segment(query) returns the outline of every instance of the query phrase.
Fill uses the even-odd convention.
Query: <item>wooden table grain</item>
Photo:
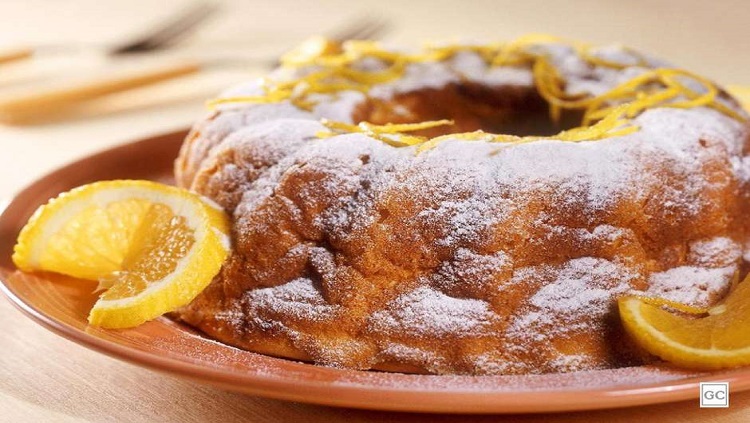
[[[634,2],[597,0],[548,1],[544,0],[443,0],[398,2],[330,0],[300,2],[276,0],[272,1],[223,1],[223,11],[171,54],[220,53],[252,57],[275,52],[314,32],[324,30],[361,14],[376,13],[392,19],[394,31],[387,38],[395,43],[416,43],[427,40],[507,39],[529,32],[545,32],[597,42],[622,42],[656,54],[727,84],[750,84],[750,55],[746,49],[750,11],[743,0],[705,2],[700,0]],[[245,422],[309,421],[314,422],[448,422],[460,421],[583,422],[599,421],[618,422],[646,421],[675,422],[750,422],[750,392],[732,394],[729,409],[699,409],[697,400],[625,409],[545,415],[503,416],[461,416],[408,414],[332,408],[239,395],[154,372],[90,351],[55,335],[25,317],[6,300],[0,298],[0,422]],[[26,126],[0,126],[0,205],[15,192],[48,171],[83,155],[150,134],[184,128],[204,112],[203,101],[227,85],[262,74],[264,70],[249,65],[238,68],[219,69],[152,88],[127,93],[78,107],[48,121]],[[0,4],[0,40],[11,45],[111,42],[137,33],[191,0],[160,0],[158,9],[151,0],[108,1],[84,0],[30,0]],[[95,55],[51,55],[25,63],[0,66],[0,96],[55,77],[55,83],[105,72],[108,66],[120,66],[139,59],[127,59],[114,64]]]

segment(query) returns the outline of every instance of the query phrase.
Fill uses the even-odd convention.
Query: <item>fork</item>
[[[165,21],[152,28],[148,29],[146,33],[118,44],[101,46],[102,45],[44,45],[33,47],[22,46],[6,47],[0,50],[0,64],[8,63],[32,58],[36,53],[66,52],[84,50],[93,50],[106,55],[115,56],[136,53],[143,53],[157,50],[167,47],[200,25],[218,10],[218,6],[214,4],[202,2],[190,5]]]
[[[0,121],[8,123],[21,122],[73,104],[128,90],[153,84],[196,73],[222,61],[212,60],[190,59],[164,65],[134,71],[122,72],[118,74],[60,88],[38,90],[18,96],[0,101]],[[342,42],[347,40],[376,38],[388,28],[388,23],[383,18],[361,17],[346,25],[331,31],[327,37],[335,41]],[[267,67],[274,67],[279,64],[276,57],[272,58],[256,58],[250,60]],[[153,40],[143,39],[137,46],[148,46],[154,44]],[[136,51],[135,44],[126,50]]]

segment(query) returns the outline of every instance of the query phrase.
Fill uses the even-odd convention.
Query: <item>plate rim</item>
[[[374,410],[438,413],[500,414],[515,413],[545,413],[620,408],[697,399],[699,391],[697,376],[642,385],[608,386],[591,389],[566,388],[561,390],[515,391],[459,390],[439,389],[397,389],[389,386],[333,384],[329,381],[292,379],[275,374],[231,374],[225,369],[200,365],[196,363],[158,355],[91,335],[53,317],[26,300],[5,281],[8,269],[0,266],[0,290],[9,301],[27,317],[59,336],[99,353],[152,370],[237,392],[276,399],[322,405]],[[8,213],[25,193],[86,160],[115,156],[129,150],[177,137],[184,137],[186,130],[177,130],[142,138],[80,157],[69,163],[53,170],[17,191],[0,215],[0,223],[8,220]],[[729,382],[732,393],[750,389],[750,367],[712,373],[710,378]],[[432,401],[419,402],[415,396],[431,395]],[[350,370],[324,368],[332,372],[354,372]],[[322,367],[307,363],[300,363],[304,366]],[[337,393],[349,394],[338,398]]]

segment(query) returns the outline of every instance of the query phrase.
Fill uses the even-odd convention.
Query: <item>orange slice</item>
[[[750,278],[746,278],[744,282],[738,284],[723,303],[706,310],[681,305],[664,300],[631,296],[621,298],[618,302],[621,319],[626,330],[645,350],[665,360],[684,367],[705,370],[750,365]],[[681,311],[682,315],[665,310],[664,306]],[[705,311],[705,316],[687,313],[701,313]]]
[[[38,209],[21,231],[14,249],[13,261],[21,271],[51,271],[85,279],[98,280],[105,291],[92,309],[88,319],[91,324],[111,328],[133,327],[189,303],[206,287],[218,272],[229,251],[229,219],[220,207],[208,200],[183,189],[148,181],[119,180],[93,183],[62,194]]]

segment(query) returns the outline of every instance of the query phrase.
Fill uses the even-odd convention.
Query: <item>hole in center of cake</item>
[[[433,120],[449,119],[455,121],[454,125],[443,126],[416,131],[412,134],[433,137],[447,134],[480,130],[491,133],[508,134],[522,136],[548,136],[580,125],[583,113],[575,111],[563,111],[560,122],[553,122],[549,113],[549,104],[536,91],[533,87],[513,86],[493,87],[470,83],[450,84],[442,88],[429,88],[398,94],[388,100],[370,98],[356,107],[353,113],[354,122],[366,121],[374,124],[401,123],[416,123]]]

